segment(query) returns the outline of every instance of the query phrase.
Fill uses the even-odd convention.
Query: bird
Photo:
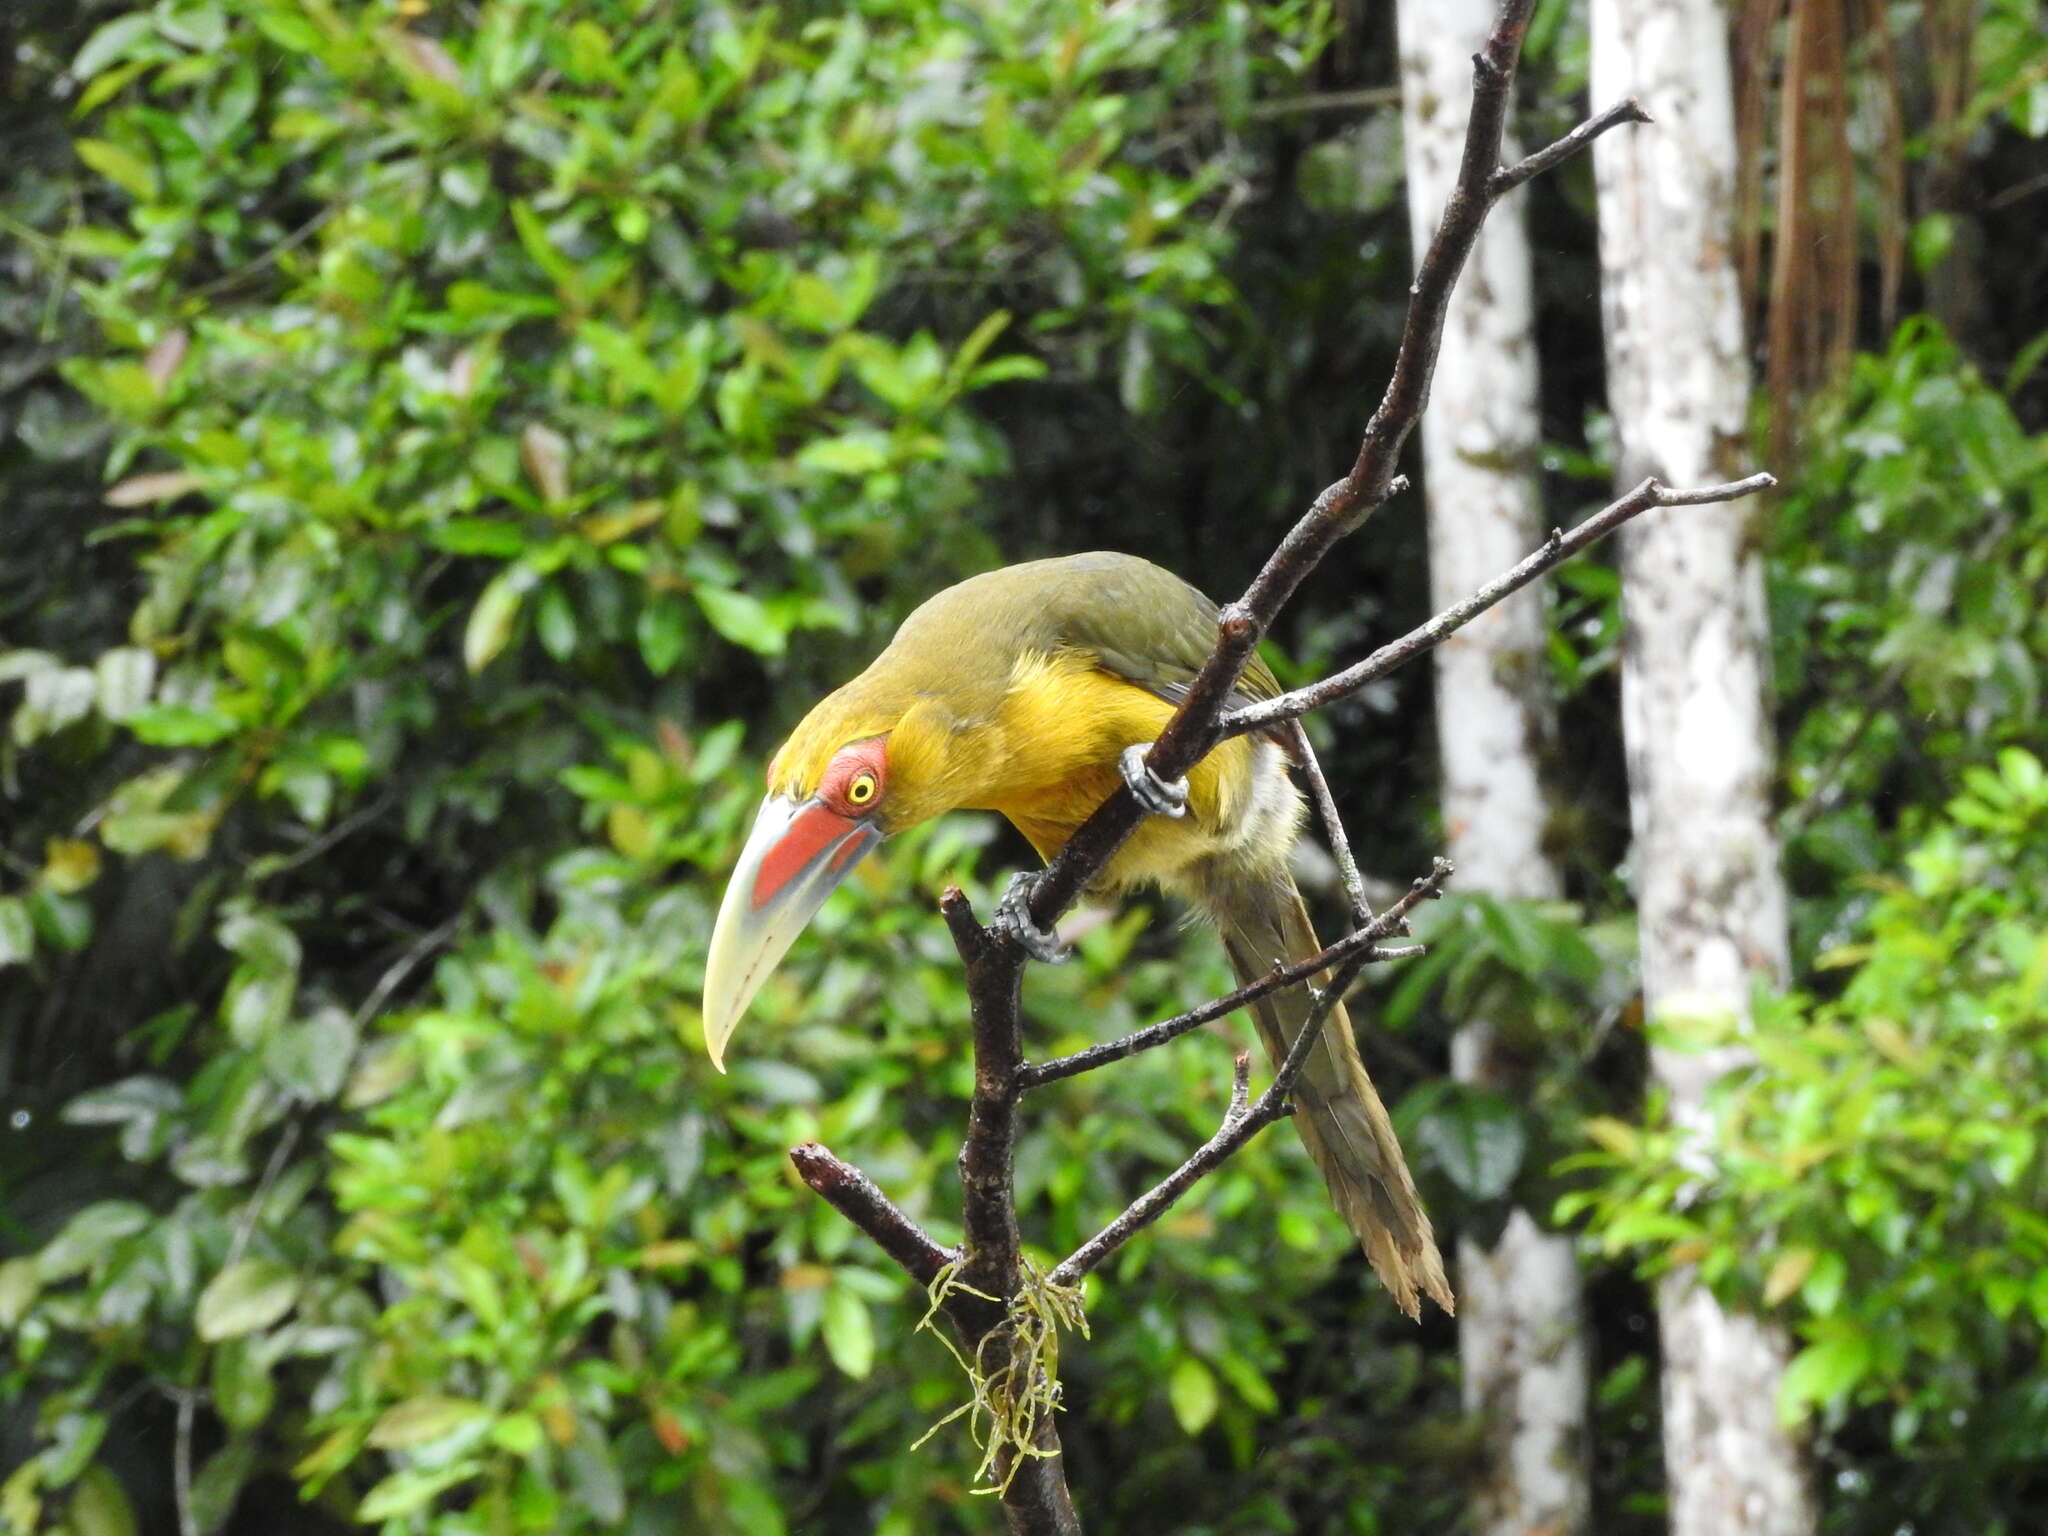
[[[1014,564],[965,579],[922,602],[867,669],[814,705],[770,759],[765,799],[722,898],[706,957],[703,1027],[709,1056],[722,1072],[727,1044],[756,992],[831,891],[883,838],[955,809],[1000,812],[1048,861],[1113,791],[1128,782],[1152,810],[1098,876],[1095,890],[1113,896],[1156,885],[1212,922],[1242,983],[1321,950],[1289,862],[1305,816],[1284,740],[1254,733],[1220,742],[1176,786],[1147,782],[1141,752],[1163,729],[1214,645],[1219,609],[1197,589],[1162,567],[1130,554],[1095,552]],[[1294,1090],[1296,1126],[1333,1202],[1399,1308],[1417,1320],[1424,1294],[1450,1312],[1454,1304],[1437,1245],[1387,1112],[1362,1062],[1344,1006],[1332,1007]],[[1250,1006],[1257,1031],[1276,1068],[1307,1019],[1312,999],[1299,987],[1265,995]],[[1275,697],[1282,689],[1270,668],[1255,656],[1236,685],[1238,702]],[[1022,902],[1006,900],[1002,915],[1023,943],[1049,959],[1056,940],[1036,931]]]

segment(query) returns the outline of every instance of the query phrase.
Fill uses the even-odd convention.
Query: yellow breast
[[[1173,714],[1173,706],[1142,688],[1101,670],[1084,654],[1029,657],[1018,666],[986,746],[991,755],[978,807],[997,810],[1010,820],[1049,859],[1121,782],[1116,760],[1128,745],[1155,740]],[[1237,737],[1218,746],[1189,773],[1189,814],[1179,819],[1148,817],[1104,872],[1107,885],[1118,888],[1153,883],[1171,887],[1195,860],[1233,853],[1254,836],[1264,843],[1283,830],[1267,814],[1275,780],[1286,798],[1281,858],[1293,843],[1296,798],[1271,745]]]

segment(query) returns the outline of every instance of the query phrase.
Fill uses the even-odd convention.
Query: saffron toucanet
[[[920,605],[866,671],[814,706],[768,767],[769,792],[725,894],[708,951],[703,1026],[715,1064],[754,993],[835,885],[884,836],[963,807],[1001,812],[1049,859],[1126,777],[1118,762],[1130,746],[1155,740],[1214,643],[1218,609],[1198,591],[1164,569],[1131,555],[1096,553],[1022,563],[964,580]],[[1320,949],[1289,866],[1304,814],[1281,744],[1256,734],[1220,743],[1187,776],[1185,814],[1148,816],[1107,866],[1099,885],[1112,892],[1153,883],[1185,898],[1215,923],[1237,974],[1246,981]],[[1387,1114],[1362,1064],[1343,1007],[1333,1010],[1295,1091],[1298,1129],[1337,1206],[1400,1307],[1417,1317],[1420,1293],[1453,1306],[1439,1253]],[[1251,1009],[1267,1053],[1278,1063],[1306,1017],[1310,999],[1298,987],[1261,998]],[[1270,669],[1255,658],[1238,684],[1242,696],[1265,699],[1281,691]]]

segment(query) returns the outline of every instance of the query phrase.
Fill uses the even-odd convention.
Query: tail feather
[[[1347,1014],[1341,1004],[1333,1009],[1297,1083],[1295,1122],[1337,1208],[1362,1245],[1371,1265],[1405,1314],[1418,1319],[1422,1293],[1451,1313],[1455,1305],[1433,1234],[1389,1118],[1359,1056]],[[1320,948],[1298,889],[1287,879],[1256,888],[1206,892],[1239,981],[1248,982],[1266,973],[1276,960],[1306,958]],[[1255,1022],[1269,1056],[1277,1068],[1305,1021],[1311,1002],[1302,988],[1274,993],[1252,1005]]]

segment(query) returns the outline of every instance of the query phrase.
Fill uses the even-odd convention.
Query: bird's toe
[[[1119,757],[1118,766],[1123,779],[1141,805],[1154,814],[1175,819],[1185,816],[1188,800],[1188,786],[1185,778],[1168,781],[1159,778],[1145,762],[1152,744],[1148,742],[1128,746]]]
[[[1060,963],[1071,957],[1072,951],[1059,938],[1056,932],[1040,927],[1031,915],[1029,902],[1036,877],[1026,871],[1014,874],[995,911],[993,926],[1008,934],[1030,957],[1045,963]]]

